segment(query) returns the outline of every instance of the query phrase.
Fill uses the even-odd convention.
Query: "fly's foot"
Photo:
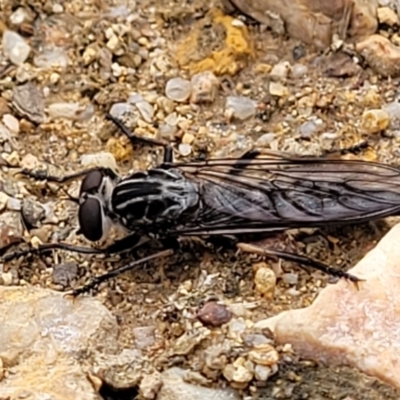
[[[78,288],[74,289],[67,293],[65,294],[73,298],[75,298],[82,294],[86,293],[96,288],[102,281],[101,279],[98,279],[98,277],[95,277],[90,279],[87,283]]]

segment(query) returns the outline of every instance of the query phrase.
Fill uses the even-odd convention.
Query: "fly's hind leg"
[[[357,154],[363,151],[364,150],[368,149],[369,145],[369,141],[365,140],[361,142],[351,146],[338,149],[329,150],[323,152],[323,156],[326,157],[333,157],[348,154]]]
[[[342,270],[331,267],[328,265],[313,259],[307,257],[302,255],[271,249],[261,247],[261,246],[245,243],[238,243],[237,246],[241,250],[247,252],[258,254],[263,256],[267,256],[277,257],[285,260],[290,261],[296,262],[304,266],[311,267],[331,276],[334,276],[339,278],[343,278],[354,283],[358,289],[358,283],[363,280],[353,275]]]

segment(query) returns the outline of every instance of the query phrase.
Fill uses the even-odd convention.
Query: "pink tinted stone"
[[[343,280],[322,290],[312,305],[303,309],[287,311],[268,320],[258,322],[257,324],[273,328],[278,343],[290,343],[301,356],[328,364],[354,366],[368,374],[379,378],[395,386],[400,389],[400,224],[392,228],[392,230],[349,272],[366,281],[359,283],[359,290],[352,284]]]

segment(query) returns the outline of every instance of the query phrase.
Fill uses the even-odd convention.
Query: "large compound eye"
[[[84,235],[88,240],[93,241],[97,241],[101,239],[103,235],[103,218],[102,207],[98,199],[92,198],[87,198],[79,207],[78,217],[80,228],[80,233]]]
[[[99,171],[92,171],[86,175],[82,182],[80,190],[80,195],[83,193],[88,193],[92,192],[96,190],[100,187],[103,180],[103,174]]]

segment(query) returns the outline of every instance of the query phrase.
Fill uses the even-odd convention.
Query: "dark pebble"
[[[218,327],[230,321],[232,317],[232,313],[223,305],[219,304],[215,302],[208,302],[199,310],[197,314],[197,318],[206,326]]]

